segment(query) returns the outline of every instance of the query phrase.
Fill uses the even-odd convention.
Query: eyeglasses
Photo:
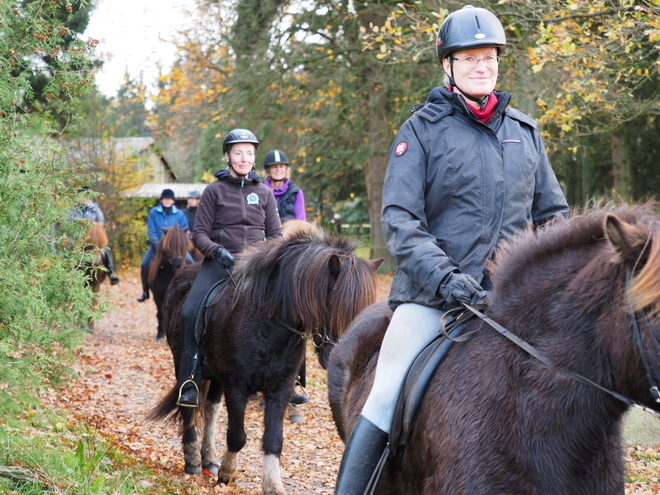
[[[483,62],[485,66],[490,67],[495,67],[501,60],[499,56],[490,56],[479,58],[468,56],[469,57],[460,58],[452,57],[453,60],[461,64],[470,69],[474,68],[480,63],[478,62]]]

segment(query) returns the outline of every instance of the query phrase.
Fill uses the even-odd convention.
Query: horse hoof
[[[209,463],[211,464],[204,465],[203,468],[203,473],[209,475],[218,475],[219,469],[219,465],[215,463]]]
[[[165,340],[165,335],[163,334],[158,334],[156,337],[156,342],[160,342]]]
[[[187,474],[196,475],[194,474],[199,474],[203,471],[202,470],[201,466],[197,465],[198,466],[186,465],[184,468],[184,472]]]
[[[224,484],[226,485],[235,480],[236,476],[236,472],[228,473],[224,472],[221,470],[218,474],[218,479],[217,484]]]

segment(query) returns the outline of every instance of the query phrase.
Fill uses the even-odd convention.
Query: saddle
[[[389,457],[395,456],[398,450],[406,447],[423,398],[430,382],[435,372],[447,355],[454,343],[467,340],[470,334],[463,335],[467,322],[475,315],[463,310],[457,314],[451,311],[444,314],[441,320],[441,330],[438,335],[423,348],[416,357],[409,368],[400,391],[395,410],[389,438]]]
[[[195,316],[195,324],[194,329],[196,344],[201,347],[206,331],[208,321],[210,317],[208,309],[213,305],[218,294],[230,279],[230,275],[228,272],[228,275],[214,283],[207,291],[197,308]]]

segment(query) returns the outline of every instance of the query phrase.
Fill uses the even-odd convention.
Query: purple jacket
[[[306,221],[306,217],[305,202],[303,193],[296,184],[285,178],[283,186],[273,189],[270,179],[266,178],[263,183],[268,186],[272,190],[277,203],[280,218],[283,222],[287,220],[294,219]]]

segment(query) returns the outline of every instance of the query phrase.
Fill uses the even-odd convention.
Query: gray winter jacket
[[[412,302],[444,310],[447,306],[438,289],[443,278],[450,272],[458,268],[481,282],[487,261],[492,257],[498,244],[531,225],[568,212],[568,205],[550,165],[535,120],[518,111],[507,107],[512,95],[499,91],[495,92],[499,101],[492,118],[485,125],[468,109],[462,97],[443,88],[435,88],[424,105],[416,109],[415,114],[404,123],[391,146],[383,193],[382,225],[387,246],[398,264],[390,294],[390,304],[393,308],[403,303]]]

